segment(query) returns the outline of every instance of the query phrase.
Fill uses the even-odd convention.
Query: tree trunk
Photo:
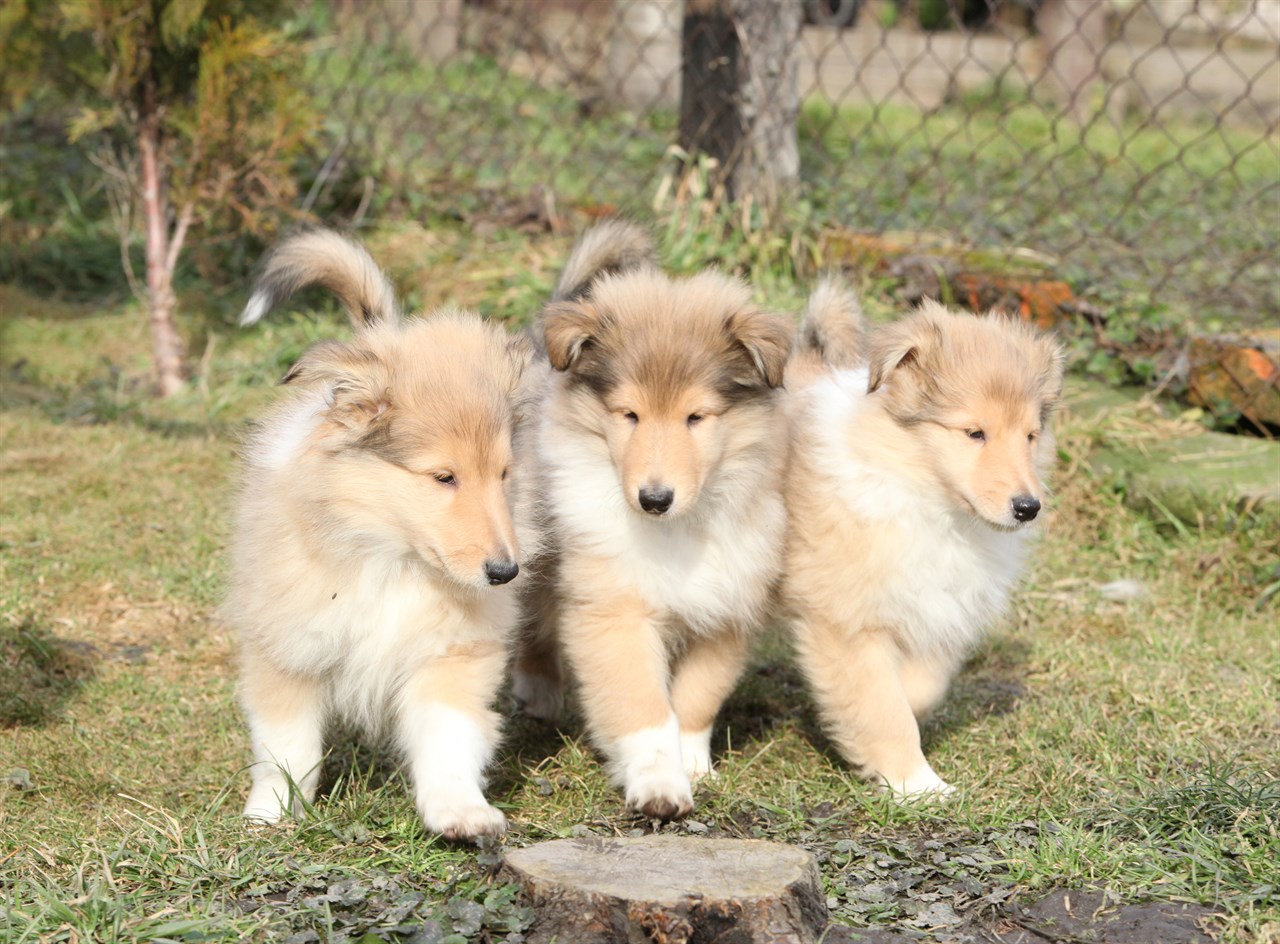
[[[688,0],[682,34],[682,89],[679,133],[681,146],[690,153],[701,153],[715,158],[719,165],[718,182],[730,200],[746,200],[771,208],[798,180],[799,163],[797,135],[798,96],[797,67],[802,5],[794,0]]]
[[[173,289],[173,275],[177,253],[170,251],[168,211],[160,152],[159,117],[149,83],[144,93],[139,125],[139,149],[142,179],[143,216],[145,225],[146,269],[149,314],[153,346],[153,360],[159,393],[163,396],[172,396],[183,388],[185,379],[182,342],[176,325],[176,299]]]

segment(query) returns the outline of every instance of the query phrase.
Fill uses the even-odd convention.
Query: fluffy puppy
[[[603,753],[631,808],[655,819],[677,818],[692,810],[691,779],[711,773],[710,740],[713,719],[741,672],[752,632],[759,625],[779,574],[785,520],[781,489],[785,427],[778,396],[793,331],[787,319],[755,309],[744,284],[711,271],[675,280],[654,269],[648,236],[633,226],[613,221],[588,233],[573,251],[553,301],[542,314],[539,327],[553,372],[548,381],[536,438],[539,476],[557,552],[547,599],[537,605],[516,670],[515,691],[535,713],[554,714],[560,703],[561,676],[552,637],[557,633],[576,679],[589,733]]]
[[[936,705],[982,630],[1005,610],[1045,497],[1043,474],[1055,451],[1048,423],[1061,395],[1064,355],[1054,341],[1019,321],[951,312],[932,302],[865,340],[857,299],[836,283],[825,283],[813,296],[788,377],[796,386],[789,405],[791,450],[786,496],[789,524],[783,597],[792,619],[800,663],[813,689],[819,710],[838,749],[857,770],[901,795],[951,792],[922,754],[917,719]]]
[[[246,446],[224,615],[241,635],[241,696],[256,760],[245,816],[266,822],[300,810],[315,794],[327,720],[339,717],[375,735],[389,733],[404,752],[419,811],[428,829],[452,838],[503,833],[505,818],[482,795],[482,775],[498,737],[498,720],[488,707],[502,679],[517,616],[520,565],[538,544],[522,477],[513,459],[521,429],[522,382],[532,349],[470,313],[447,311],[400,322],[390,284],[360,246],[330,232],[313,231],[284,242],[269,259],[242,320],[250,324],[294,291],[312,283],[328,286],[344,302],[357,328],[352,343],[321,342],[303,354],[281,381],[297,391],[264,419]]]

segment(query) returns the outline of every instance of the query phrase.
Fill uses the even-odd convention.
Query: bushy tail
[[[254,290],[240,318],[241,325],[252,325],[270,311],[298,291],[312,285],[319,285],[333,292],[346,308],[355,327],[399,320],[399,313],[392,285],[362,245],[329,230],[315,229],[292,236],[276,247],[266,259]]]
[[[651,234],[641,226],[622,219],[611,219],[595,225],[581,236],[572,250],[552,296],[553,301],[577,300],[588,294],[592,283],[604,274],[627,272],[656,265],[656,251]]]
[[[865,319],[856,293],[839,276],[827,276],[821,280],[810,295],[797,341],[799,350],[816,356],[824,366],[842,369],[860,365],[865,359]]]

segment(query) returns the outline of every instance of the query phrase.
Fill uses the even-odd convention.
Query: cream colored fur
[[[791,334],[787,320],[755,310],[744,285],[711,272],[676,280],[646,266],[608,273],[546,311],[540,325],[554,373],[548,382],[536,439],[538,469],[557,555],[546,563],[552,579],[538,601],[517,668],[514,688],[534,714],[555,714],[561,700],[556,634],[576,677],[589,734],[604,753],[631,809],[665,820],[687,814],[693,806],[690,778],[711,773],[710,728],[741,671],[752,634],[760,624],[779,574],[785,522],[781,490],[785,429],[778,392]]]
[[[328,720],[339,718],[395,740],[407,761],[417,804],[427,828],[453,838],[502,833],[506,821],[482,795],[483,772],[498,739],[498,719],[489,706],[502,679],[518,617],[519,566],[539,548],[527,479],[513,458],[522,434],[528,348],[470,313],[444,312],[402,323],[386,316],[388,302],[362,296],[369,269],[359,258],[311,260],[294,245],[287,255],[291,265],[365,273],[362,281],[341,283],[338,293],[357,311],[375,313],[350,343],[323,342],[305,353],[284,379],[296,391],[263,420],[246,445],[224,616],[241,634],[242,696],[256,760],[245,816],[266,821],[294,812],[314,796]],[[344,240],[321,242],[325,252],[343,252]]]
[[[1054,452],[1048,421],[1061,392],[1062,353],[1054,342],[1019,322],[954,313],[930,302],[922,310],[870,335],[868,356],[814,369],[824,320],[838,327],[838,313],[826,307],[802,332],[809,343],[790,402],[791,452],[787,491],[789,528],[783,598],[793,623],[799,659],[836,746],[855,768],[901,795],[951,792],[923,755],[917,719],[939,703],[962,661],[985,628],[1005,611],[1031,540],[1030,505],[1045,500],[1043,476]],[[845,320],[860,323],[856,307],[846,305]],[[857,336],[841,327],[846,342]],[[831,349],[851,351],[849,342]]]

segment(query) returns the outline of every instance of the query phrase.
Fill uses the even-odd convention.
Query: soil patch
[[[998,936],[999,940],[1008,944],[1038,944],[1042,942],[1085,941],[1101,944],[1211,944],[1214,939],[1206,930],[1214,921],[1214,910],[1201,905],[1169,902],[1150,902],[1138,904],[1119,905],[1104,891],[1080,890],[1062,890],[1051,894],[1025,909],[1015,906],[1009,920],[1017,926]]]
[[[822,944],[941,944],[974,944],[992,942],[1003,944],[1211,944],[1216,939],[1208,932],[1218,917],[1212,909],[1201,905],[1170,902],[1120,904],[1104,890],[1058,890],[1029,905],[1011,903],[1004,914],[989,924],[950,928],[938,931],[902,931],[879,928],[829,927],[821,939]]]

